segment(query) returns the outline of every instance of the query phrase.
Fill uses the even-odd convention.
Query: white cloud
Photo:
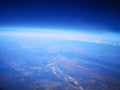
[[[30,29],[29,31],[29,28],[25,28],[23,29],[22,27],[21,31],[22,30],[21,32],[19,27],[19,30],[17,30],[17,27],[16,29],[17,31],[8,31],[0,32],[0,36],[10,36],[15,37],[30,38],[49,38],[58,39],[71,40],[84,41],[89,42],[93,42],[101,44],[107,44],[116,46],[120,46],[120,39],[119,37],[120,35],[115,34],[111,33],[90,33],[86,32],[85,34],[85,32],[71,31],[55,30],[38,29],[37,30],[35,29]]]

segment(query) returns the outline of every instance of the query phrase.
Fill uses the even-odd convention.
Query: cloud
[[[26,28],[25,29],[21,28],[22,29],[18,28],[20,29],[16,31],[2,31],[0,32],[0,36],[10,36],[14,37],[29,38],[44,38],[59,39],[70,40],[81,41],[92,42],[101,44],[105,44],[117,46],[120,46],[120,39],[119,37],[120,35],[113,33],[93,33],[87,32],[73,31],[57,30],[39,29],[35,30],[37,29],[28,30],[30,29],[25,30]],[[24,30],[25,31],[20,31],[20,30]]]

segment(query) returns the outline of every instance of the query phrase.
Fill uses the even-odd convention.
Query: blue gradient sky
[[[25,27],[40,28],[55,29],[59,29],[70,30],[68,29],[75,30],[79,30],[88,31],[88,32],[93,30],[102,32],[106,31],[115,32],[120,32],[120,11],[119,0],[0,0],[0,13],[1,11],[0,18],[0,27]]]

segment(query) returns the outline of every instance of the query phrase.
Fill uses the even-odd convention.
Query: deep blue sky
[[[111,31],[120,32],[120,4],[119,0],[0,0],[0,26],[3,27],[12,27],[16,26],[23,27],[28,27],[47,28],[69,29],[78,30],[82,28],[85,28],[85,30],[89,30],[93,29],[103,31]]]

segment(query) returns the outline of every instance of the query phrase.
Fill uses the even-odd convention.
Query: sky
[[[85,31],[92,32],[90,31],[111,32],[120,33],[120,9],[119,0],[0,0],[0,27],[20,27],[37,28],[54,29],[58,30],[56,29],[72,30]]]

